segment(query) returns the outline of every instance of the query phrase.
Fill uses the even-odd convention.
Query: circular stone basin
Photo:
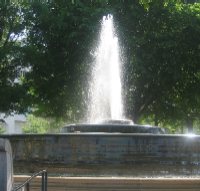
[[[161,128],[156,126],[144,125],[132,124],[134,123],[130,120],[103,120],[101,123],[97,124],[74,124],[68,125],[64,127],[61,129],[61,133],[144,133],[159,134],[163,134],[165,133],[164,129]]]

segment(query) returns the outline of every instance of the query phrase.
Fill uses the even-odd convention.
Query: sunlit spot
[[[192,138],[196,136],[196,134],[192,133],[188,133],[184,135],[190,138]]]

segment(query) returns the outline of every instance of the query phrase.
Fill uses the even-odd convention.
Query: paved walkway
[[[200,191],[200,178],[176,178],[178,179],[172,178],[130,178],[108,177],[48,177],[48,191]],[[37,177],[31,184],[31,190],[39,190],[39,184],[42,177]],[[29,177],[27,176],[15,176],[14,179],[16,183],[23,182]]]

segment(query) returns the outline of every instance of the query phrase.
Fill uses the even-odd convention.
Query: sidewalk
[[[117,177],[48,177],[48,191],[200,191],[200,178],[129,178],[121,177],[123,178]],[[31,184],[31,191],[41,190],[39,187],[40,183],[41,177],[36,177]],[[30,176],[14,176],[15,183],[23,182]]]

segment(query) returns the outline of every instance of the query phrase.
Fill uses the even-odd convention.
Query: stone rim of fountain
[[[130,120],[111,120],[105,119],[107,120],[102,120],[101,123],[86,123],[74,124],[70,124],[65,126],[61,129],[61,133],[135,133],[133,134],[139,133],[143,133],[148,134],[146,133],[155,134],[165,134],[165,132],[163,128],[155,126],[147,125],[143,125],[135,124]]]

